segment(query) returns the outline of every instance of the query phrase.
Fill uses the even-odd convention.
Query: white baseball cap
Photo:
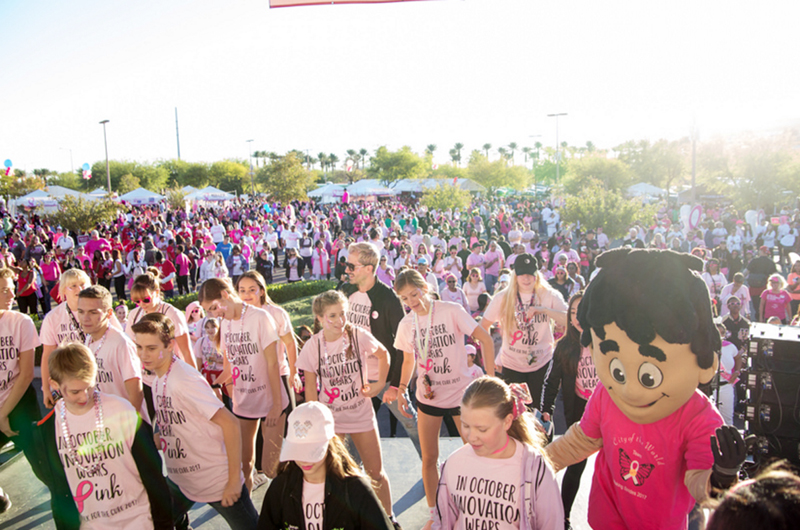
[[[476,355],[477,351],[475,346],[470,344],[466,344],[468,345],[465,345],[466,354],[469,355]]]
[[[329,408],[317,401],[300,404],[289,416],[287,434],[283,442],[279,461],[297,461],[313,463],[318,462],[325,457],[329,442],[335,435],[334,419]]]

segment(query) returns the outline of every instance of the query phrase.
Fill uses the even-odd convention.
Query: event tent
[[[373,179],[363,179],[347,187],[347,192],[351,197],[382,196],[389,196],[398,194],[395,191],[383,185],[379,180]]]
[[[625,190],[629,196],[655,196],[666,195],[666,190],[645,182],[641,182],[630,186]]]
[[[56,209],[57,205],[57,200],[44,191],[42,190],[35,190],[27,194],[12,201],[17,207],[25,207],[29,208],[42,207],[47,211],[52,211]]]
[[[60,186],[55,185],[51,185],[46,188],[48,195],[53,198],[58,199],[62,198],[66,196],[80,197],[92,199],[98,198],[97,197],[85,194],[75,190],[68,188]]]
[[[393,184],[392,188],[395,192],[400,193],[405,192],[420,193],[427,189],[433,189],[439,186],[449,186],[453,185],[453,179],[439,179],[430,178],[426,179],[405,179],[397,181]],[[456,180],[455,184],[459,189],[474,192],[485,192],[486,188],[470,179],[462,178]]]
[[[322,202],[333,202],[340,199],[344,193],[345,187],[343,184],[327,183],[307,193],[310,198],[318,199]]]
[[[119,197],[118,200],[127,202],[133,205],[154,204],[159,201],[164,199],[165,197],[161,195],[140,187]]]
[[[107,189],[102,187],[100,187],[88,193],[88,195],[101,198],[106,196],[108,193]]]
[[[183,192],[187,194],[193,193],[193,192],[197,191],[197,188],[194,187],[189,185],[185,185],[181,190]]]
[[[218,189],[212,186],[207,187],[193,192],[186,196],[186,200],[191,201],[223,201],[235,199],[236,196],[227,192]]]

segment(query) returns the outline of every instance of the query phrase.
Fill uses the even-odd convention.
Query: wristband
[[[714,471],[722,475],[733,477],[738,475],[740,468],[725,468],[721,467],[714,463],[713,467],[713,471]]]
[[[210,385],[212,389],[221,389],[222,387],[222,385],[220,384],[212,384]]]
[[[389,389],[391,389],[398,390],[399,392],[399,388],[395,386],[390,386]]]

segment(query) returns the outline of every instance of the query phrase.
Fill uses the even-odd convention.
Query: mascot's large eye
[[[646,362],[640,366],[638,374],[639,381],[645,388],[652,389],[657,387],[662,383],[663,377],[662,373],[656,365]]]
[[[618,358],[614,358],[609,364],[609,368],[612,376],[617,383],[624,384],[626,381],[626,376],[624,367],[622,363]]]

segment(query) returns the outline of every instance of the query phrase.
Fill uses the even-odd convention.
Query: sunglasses
[[[446,282],[448,283],[446,284],[454,284],[456,283],[455,280],[450,280]]]
[[[355,264],[348,262],[346,262],[345,266],[348,271],[353,271],[363,266],[364,265],[359,264]]]
[[[151,303],[152,299],[151,297],[147,297],[142,299],[133,300],[136,305],[138,306],[143,304],[147,304]]]

